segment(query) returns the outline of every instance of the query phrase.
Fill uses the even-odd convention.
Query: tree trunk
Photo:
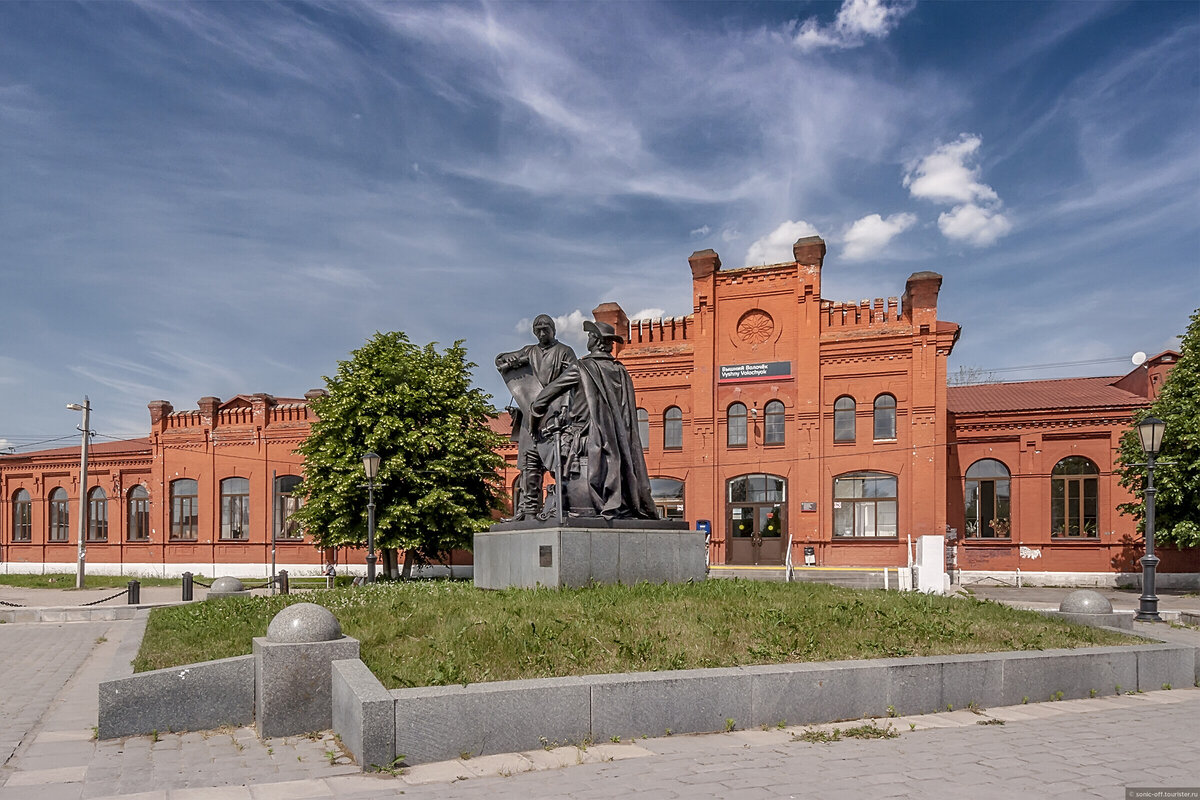
[[[410,549],[405,551],[403,566],[403,570],[400,579],[406,581],[411,579],[412,568],[415,561],[416,554],[414,550]]]
[[[394,580],[396,576],[397,553],[395,549],[389,549],[381,550],[382,556],[382,569],[383,575]]]

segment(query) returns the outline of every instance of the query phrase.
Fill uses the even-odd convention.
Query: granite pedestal
[[[474,537],[474,581],[477,588],[498,589],[513,587],[581,587],[590,584],[632,584],[644,581],[655,583],[698,581],[706,579],[705,533],[686,529],[686,524],[660,520],[603,523],[599,520],[568,521],[562,526],[533,527],[512,523],[500,524]]]
[[[333,661],[359,658],[359,641],[342,635],[340,625],[328,610],[311,603],[299,603],[285,608],[269,624],[267,637],[254,637],[253,642],[255,677],[255,725],[259,737],[295,735],[330,728],[332,723],[331,665]]]

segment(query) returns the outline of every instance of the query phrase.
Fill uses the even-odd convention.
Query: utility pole
[[[83,405],[74,403],[66,405],[69,410],[82,411],[83,415],[81,430],[82,434],[78,523],[77,579],[76,588],[83,589],[85,585],[86,535],[88,520],[88,451],[90,435],[90,401],[86,394]]]

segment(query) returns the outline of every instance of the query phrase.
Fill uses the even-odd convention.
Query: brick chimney
[[[629,320],[627,315],[619,304],[614,302],[604,302],[592,310],[593,317],[596,321],[608,323],[613,326],[617,334],[621,336],[624,342],[629,342]],[[619,355],[623,345],[615,342],[613,351],[615,355]]]
[[[938,296],[943,277],[935,272],[924,271],[911,274],[906,283],[906,289],[902,299],[903,313],[905,319],[915,326],[932,326],[936,320]]]
[[[801,266],[821,268],[826,251],[826,244],[820,236],[809,236],[798,239],[793,246],[794,261]]]
[[[150,421],[152,427],[160,426],[164,419],[174,411],[172,404],[164,400],[158,400],[149,402],[148,406],[150,413]]]
[[[694,280],[706,278],[720,270],[721,262],[718,254],[711,249],[696,251],[688,258]]]
[[[220,404],[220,398],[209,396],[204,396],[198,402],[198,407],[202,417],[202,423],[209,426],[214,425],[217,414],[217,410]]]

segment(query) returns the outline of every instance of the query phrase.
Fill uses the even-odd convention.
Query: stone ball
[[[1111,613],[1113,609],[1111,602],[1100,593],[1092,590],[1080,589],[1070,593],[1061,601],[1059,610],[1063,612],[1093,614]]]
[[[217,578],[213,581],[209,591],[213,593],[221,594],[239,592],[245,591],[244,585],[241,580],[235,577],[226,576]]]
[[[266,637],[268,641],[278,643],[303,643],[329,641],[343,638],[340,624],[332,612],[322,606],[313,603],[303,602],[288,606],[279,612],[269,624]]]

